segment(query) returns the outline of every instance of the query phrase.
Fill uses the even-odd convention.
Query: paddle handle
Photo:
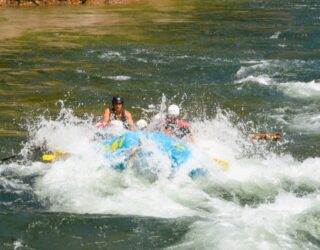
[[[15,158],[19,155],[14,155],[0,159],[0,162],[4,162]]]

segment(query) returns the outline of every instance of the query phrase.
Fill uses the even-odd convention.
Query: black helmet
[[[123,97],[119,96],[116,96],[112,98],[112,105],[117,104],[123,104],[124,102],[124,101]]]

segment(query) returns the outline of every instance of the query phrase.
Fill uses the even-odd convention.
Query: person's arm
[[[108,123],[110,119],[110,109],[108,108],[106,108],[103,115],[102,122],[104,123]]]
[[[133,130],[131,129],[135,129],[135,125],[133,121],[131,113],[127,111],[125,111],[126,120],[130,129]]]
[[[109,124],[110,114],[110,109],[108,108],[106,108],[103,115],[101,122],[98,122],[96,125],[97,128],[101,128],[104,127]]]
[[[98,122],[96,125],[97,128],[102,128],[107,125],[109,124],[110,116],[110,109],[108,108],[107,107],[104,111],[101,121],[102,122]]]

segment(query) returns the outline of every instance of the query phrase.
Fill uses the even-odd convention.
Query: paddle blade
[[[42,156],[42,160],[45,161],[52,161],[57,157],[53,154],[45,154],[43,155]]]
[[[55,159],[66,155],[68,153],[59,152],[61,151],[57,151],[52,154],[46,154],[42,155],[42,160],[45,161],[49,161],[47,162],[51,161],[55,160]]]
[[[214,157],[213,160],[225,169],[228,169],[230,165],[229,164],[227,161]]]

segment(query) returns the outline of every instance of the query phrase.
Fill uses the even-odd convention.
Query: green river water
[[[0,249],[320,249],[319,195],[320,167],[319,153],[320,125],[320,2],[311,0],[228,0],[224,1],[204,0],[165,0],[123,5],[34,8],[0,8],[0,158],[19,154],[18,160],[0,163]],[[164,106],[174,103],[179,105],[183,116],[193,127],[198,146],[218,152],[235,167],[227,173],[219,172],[207,179],[182,183],[179,178],[147,183],[129,175],[125,177],[113,173],[104,181],[98,171],[85,172],[95,158],[61,161],[59,166],[41,163],[36,156],[30,156],[30,151],[40,145],[41,137],[58,145],[65,145],[68,135],[79,148],[82,142],[75,143],[78,137],[86,141],[88,124],[97,122],[114,95],[124,96],[126,108],[132,112],[135,121],[141,118],[148,120]],[[253,132],[267,133],[279,132],[285,136],[282,142],[254,142],[246,138]],[[47,126],[44,135],[36,131]],[[66,124],[71,126],[70,131],[65,129]]]

